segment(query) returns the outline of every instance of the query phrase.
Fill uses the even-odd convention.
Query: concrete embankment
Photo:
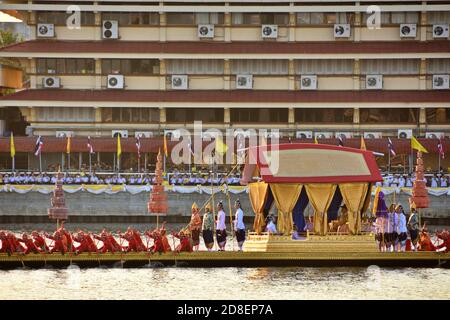
[[[125,192],[110,195],[106,194],[95,195],[87,192],[78,192],[73,194],[65,193],[66,203],[70,213],[70,221],[75,222],[154,222],[156,218],[148,215],[147,210],[148,193],[132,194]],[[29,222],[48,222],[47,209],[50,205],[50,196],[36,192],[31,192],[23,194],[1,192],[0,197],[0,223]],[[183,223],[189,220],[191,204],[195,201],[200,207],[209,199],[211,195],[194,193],[187,194],[168,192],[169,200],[170,214],[162,219],[175,223]],[[430,196],[430,208],[420,210],[424,221],[437,225],[450,225],[450,196]],[[251,222],[254,216],[247,193],[237,195],[230,194],[231,206],[238,197],[242,204],[246,217],[246,221]],[[225,210],[228,217],[228,200],[225,194],[219,193],[214,196],[215,203],[222,200],[225,206]],[[396,202],[402,204],[406,209],[408,206],[408,196],[404,194],[396,195]],[[388,206],[394,199],[391,195],[386,198]],[[312,208],[308,206],[305,215],[312,214]]]

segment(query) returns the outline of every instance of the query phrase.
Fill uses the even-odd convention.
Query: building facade
[[[349,139],[362,136],[368,139],[423,137],[433,138],[450,133],[450,43],[449,39],[450,1],[321,1],[317,0],[295,1],[170,1],[68,1],[6,1],[0,4],[0,10],[17,11],[30,28],[30,40],[0,49],[0,57],[18,59],[29,76],[29,88],[0,99],[0,108],[19,110],[27,123],[26,135],[33,136],[73,135],[77,137],[111,137],[119,131],[124,137],[139,134],[157,137],[165,131],[192,127],[194,120],[203,121],[203,128],[256,128],[279,129],[283,138],[332,138],[341,134]]]

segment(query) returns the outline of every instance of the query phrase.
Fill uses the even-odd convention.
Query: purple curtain
[[[339,208],[342,203],[343,199],[343,198],[339,189],[339,185],[336,189],[336,190],[329,208],[327,212],[328,221],[337,220],[338,216]]]
[[[304,217],[304,211],[307,206],[309,202],[306,191],[305,187],[303,187],[301,193],[297,202],[293,210],[293,221],[297,228],[298,232],[303,232],[306,225]]]

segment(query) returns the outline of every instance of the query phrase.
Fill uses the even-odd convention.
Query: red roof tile
[[[447,90],[426,90],[422,91],[414,90],[391,90],[329,91],[302,91],[272,90],[195,90],[177,91],[139,90],[81,90],[59,89],[30,89],[20,91],[0,98],[0,100],[61,101],[75,101],[96,102],[101,101],[105,102],[112,101],[135,102],[197,102],[201,103],[216,102],[226,102],[261,103],[268,102],[291,103],[350,103],[354,102],[365,103],[373,103],[396,102],[400,103],[417,102],[450,102],[450,96]]]
[[[309,42],[275,42],[256,41],[250,42],[246,41],[224,42],[211,41],[169,42],[137,41],[80,41],[46,40],[32,40],[1,48],[2,52],[18,52],[37,53],[41,52],[64,53],[156,53],[179,53],[226,54],[256,54],[260,53],[273,54],[296,54],[333,53],[340,54],[357,53],[379,54],[386,53],[417,53],[450,52],[450,41],[401,41],[345,42],[341,41]]]

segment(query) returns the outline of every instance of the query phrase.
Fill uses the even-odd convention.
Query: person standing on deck
[[[225,219],[226,215],[223,209],[223,205],[222,201],[220,201],[217,206],[218,211],[216,225],[216,238],[218,243],[219,249],[219,251],[225,251],[225,247],[227,239],[227,235],[226,228]]]
[[[210,203],[208,203],[205,208],[205,212],[203,216],[202,229],[202,234],[206,248],[210,252],[214,244],[214,235],[213,233],[214,219],[213,215],[211,211],[211,207]]]
[[[400,252],[405,252],[406,248],[407,232],[406,221],[406,217],[404,213],[403,207],[399,204],[396,208],[396,210],[398,217],[398,225],[397,229],[398,235],[398,242],[397,247],[398,245],[397,251]]]
[[[241,207],[241,204],[239,199],[238,198],[235,202],[235,208],[236,210],[234,224],[234,228],[239,248],[239,251],[242,251],[242,248],[246,237],[245,226],[243,219],[244,215],[243,211]]]
[[[408,220],[407,227],[410,234],[411,242],[411,248],[413,251],[417,251],[418,233],[419,226],[418,219],[416,211],[416,207],[415,203],[411,203],[411,212],[410,216]]]
[[[191,214],[191,219],[189,224],[189,228],[191,235],[193,243],[193,247],[195,251],[198,251],[199,247],[200,239],[200,233],[202,222],[200,217],[199,212],[200,211],[198,205],[194,202],[191,208],[192,216]]]

